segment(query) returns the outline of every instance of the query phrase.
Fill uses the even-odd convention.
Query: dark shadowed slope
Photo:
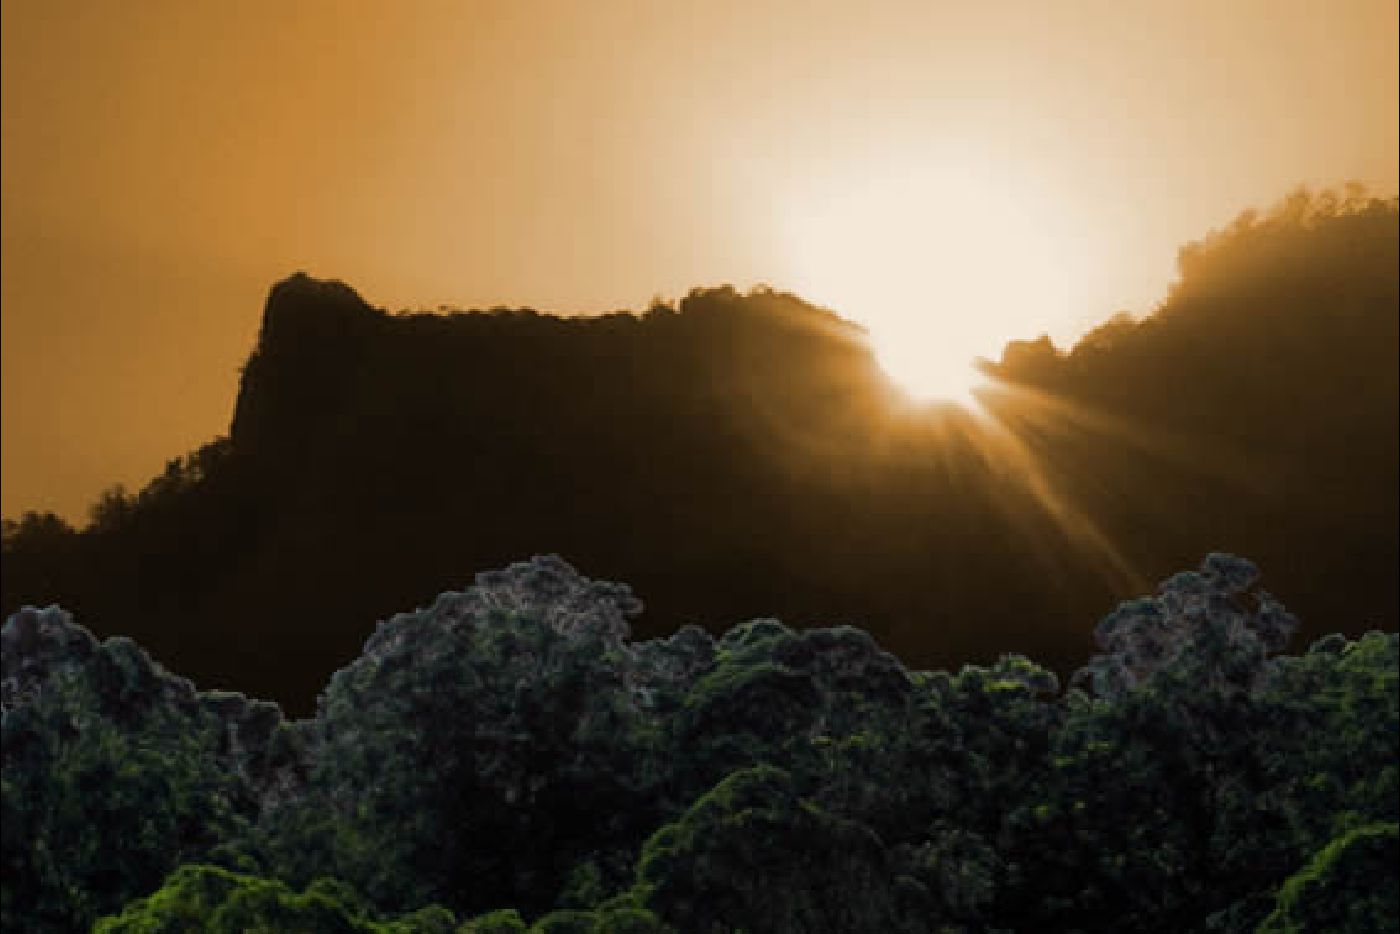
[[[1299,192],[1265,215],[1244,214],[1227,228],[1181,249],[1179,280],[1154,315],[1138,322],[1119,317],[1087,336],[1068,355],[1049,351],[1044,344],[1009,345],[998,373],[1039,390],[1021,407],[1020,418],[1075,425],[1050,443],[1071,497],[1097,518],[1110,538],[1157,570],[1164,554],[1182,558],[1205,539],[1248,553],[1293,583],[1289,598],[1315,632],[1333,623],[1318,614],[1396,626],[1397,523],[1398,444],[1400,260],[1396,203]]]
[[[275,697],[304,712],[328,672],[353,656],[376,619],[460,583],[467,572],[550,550],[597,576],[629,580],[648,606],[638,628],[653,635],[692,621],[712,627],[772,615],[796,625],[856,621],[917,667],[989,660],[1011,645],[1066,671],[1089,652],[1089,622],[1119,598],[1212,548],[1251,553],[1294,589],[1280,594],[1304,617],[1306,631],[1396,625],[1396,204],[1374,202],[1329,207],[1310,202],[1236,226],[1182,252],[1182,281],[1150,320],[1111,323],[1065,355],[1044,344],[1012,345],[997,370],[1008,384],[986,397],[993,419],[905,408],[878,373],[856,327],[784,293],[698,290],[674,306],[588,319],[561,319],[528,311],[396,316],[371,308],[349,287],[296,275],[271,290],[259,342],[245,369],[230,435],[177,462],[138,497],[106,496],[82,535],[32,516],[5,530],[4,610],[57,599],[102,632],[130,634],[200,681]]]

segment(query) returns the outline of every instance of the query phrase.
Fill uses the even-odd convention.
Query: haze
[[[653,295],[676,296],[697,285],[769,283],[823,303],[871,327],[873,341],[956,363],[966,352],[996,354],[995,342],[1046,333],[1066,342],[1119,309],[1148,312],[1171,280],[1177,246],[1298,186],[1361,181],[1383,196],[1397,189],[1397,11],[1395,3],[881,4],[872,13],[853,4],[453,3],[4,3],[3,9],[3,514],[43,508],[78,517],[104,486],[139,486],[171,456],[223,432],[269,284],[296,269],[345,279],[386,307],[516,305],[570,313],[644,307]],[[1014,242],[989,243],[982,213],[1024,220]],[[942,296],[936,308],[913,303],[915,293]]]

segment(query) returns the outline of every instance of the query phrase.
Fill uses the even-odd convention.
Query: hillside
[[[351,659],[377,620],[458,584],[464,572],[549,549],[597,576],[629,581],[646,606],[637,631],[658,637],[692,621],[717,632],[739,620],[769,615],[799,627],[856,622],[911,665],[929,667],[989,661],[1012,645],[1066,674],[1090,653],[1089,620],[1151,581],[1213,549],[1250,554],[1289,583],[1282,596],[1302,617],[1305,635],[1397,625],[1396,202],[1322,200],[1288,204],[1264,218],[1247,218],[1182,252],[1180,283],[1149,318],[1111,322],[1067,353],[1039,342],[1012,344],[994,370],[1009,385],[987,396],[987,408],[1016,440],[992,444],[974,415],[910,409],[884,380],[854,326],[783,292],[704,289],[643,313],[564,319],[528,310],[396,315],[372,307],[348,286],[298,274],[271,288],[227,435],[180,459],[138,495],[107,494],[82,533],[35,514],[5,526],[3,612],[60,601],[99,633],[129,635],[201,683],[245,690],[306,712],[329,671]]]

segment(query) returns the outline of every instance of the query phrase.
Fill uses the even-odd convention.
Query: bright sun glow
[[[1083,250],[1062,207],[1003,168],[965,154],[936,156],[900,166],[869,165],[801,191],[785,215],[785,236],[796,281],[795,290],[866,326],[879,363],[891,379],[917,400],[972,404],[974,390],[986,380],[974,363],[979,358],[997,358],[1008,339],[1033,339],[1045,332],[1060,341],[1077,336],[1075,325],[1085,319]]]

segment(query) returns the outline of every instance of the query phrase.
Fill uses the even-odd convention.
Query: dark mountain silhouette
[[[1293,588],[1279,594],[1304,620],[1304,634],[1396,626],[1397,202],[1299,197],[1264,218],[1248,217],[1181,253],[1181,280],[1152,317],[1111,321],[1065,354],[1043,341],[1012,344],[992,369],[1006,384],[985,397],[994,422],[954,410],[912,410],[882,378],[856,326],[783,292],[707,289],[641,313],[563,319],[527,310],[394,315],[372,308],[347,286],[298,274],[272,287],[227,436],[175,461],[140,494],[106,493],[81,534],[34,513],[5,525],[3,609],[59,601],[98,632],[129,634],[201,684],[231,686],[306,711],[328,672],[353,657],[378,618],[459,585],[475,571],[548,550],[595,576],[630,582],[647,607],[636,629],[648,637],[694,621],[713,629],[768,615],[798,626],[858,622],[915,668],[988,661],[1011,645],[1067,673],[1090,653],[1090,622],[1120,599],[1211,549],[1248,553]]]
[[[1392,629],[1396,625],[1397,487],[1400,471],[1397,400],[1400,396],[1397,203],[1299,191],[1262,216],[1248,211],[1227,228],[1180,250],[1180,278],[1154,315],[1137,322],[1120,316],[1087,335],[1069,354],[1047,353],[1045,343],[1009,345],[998,370],[1005,377],[1108,417],[1122,444],[1104,445],[1102,431],[1057,437],[1051,446],[1070,499],[1082,504],[1111,537],[1156,568],[1152,555],[1207,538],[1256,554],[1296,589],[1288,596],[1310,625],[1325,625],[1324,614],[1341,626],[1368,619]]]

